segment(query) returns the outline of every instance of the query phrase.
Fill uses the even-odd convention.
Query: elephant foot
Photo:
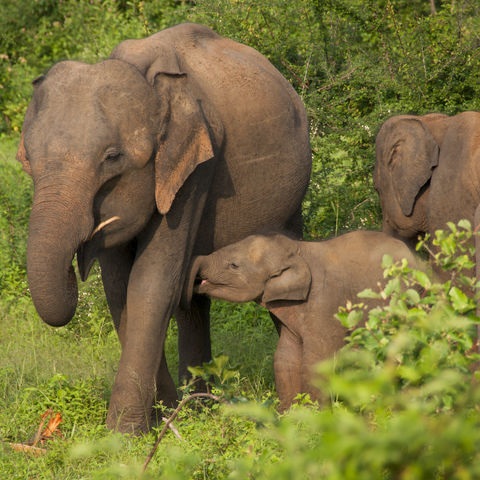
[[[178,398],[176,390],[169,392],[161,392],[165,395],[161,395],[157,391],[157,399],[163,399],[153,406],[140,405],[142,406],[129,406],[121,407],[111,403],[107,415],[106,424],[107,428],[120,433],[139,435],[150,432],[151,428],[160,424],[163,416],[165,416],[166,410],[174,408],[178,405]]]
[[[133,435],[141,435],[149,432],[151,428],[150,418],[145,415],[136,415],[126,412],[120,413],[116,410],[112,411],[110,408],[107,416],[106,423],[106,427],[116,432]]]

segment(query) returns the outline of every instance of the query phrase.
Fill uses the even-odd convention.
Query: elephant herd
[[[17,158],[33,180],[34,190],[27,251],[28,282],[34,305],[43,320],[53,326],[64,326],[74,315],[78,296],[76,276],[72,263],[76,254],[80,278],[86,279],[95,259],[99,262],[105,294],[122,349],[107,416],[107,426],[120,431],[137,433],[148,430],[154,420],[151,407],[159,400],[169,407],[177,402],[176,387],[168,371],[163,346],[170,317],[174,314],[178,325],[179,377],[188,377],[188,367],[211,359],[209,320],[210,297],[239,301],[255,300],[268,308],[281,336],[274,360],[280,408],[288,408],[297,392],[310,391],[310,368],[315,362],[334,353],[342,345],[345,331],[333,318],[337,307],[373,281],[381,280],[380,260],[384,252],[416,262],[408,247],[399,238],[411,243],[419,233],[431,232],[463,217],[479,224],[480,176],[475,167],[480,155],[480,114],[468,112],[452,117],[437,114],[393,117],[385,122],[377,135],[374,183],[381,199],[384,232],[355,232],[324,242],[302,242],[301,203],[309,182],[311,163],[308,124],[305,108],[293,88],[265,57],[251,48],[221,37],[205,26],[188,23],[169,28],[146,38],[121,42],[107,59],[93,65],[74,61],[61,61],[33,82],[34,92],[26,113]]]

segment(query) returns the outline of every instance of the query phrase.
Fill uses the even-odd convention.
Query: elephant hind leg
[[[151,426],[157,426],[162,422],[163,410],[164,409],[155,407],[158,401],[162,401],[162,406],[166,408],[173,408],[177,406],[178,400],[178,396],[175,394],[176,388],[168,370],[165,354],[163,351],[161,362],[156,375],[154,407],[151,413]]]
[[[178,327],[179,374],[180,383],[190,379],[191,375],[188,370],[188,366],[198,366],[211,360],[210,321],[210,308],[211,302],[208,297],[201,295],[194,295],[191,302],[190,308],[186,310],[179,307],[176,312],[176,319]],[[205,388],[205,385],[198,385],[197,389]]]
[[[294,213],[288,220],[285,225],[285,229],[291,234],[292,234],[294,239],[299,240],[303,240],[303,225],[302,206],[300,205]]]

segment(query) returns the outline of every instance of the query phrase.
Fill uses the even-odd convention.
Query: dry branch
[[[210,393],[194,393],[183,399],[175,410],[170,417],[166,419],[165,424],[159,435],[157,440],[150,453],[147,457],[144,463],[143,468],[143,473],[147,467],[154,455],[160,443],[166,432],[181,410],[190,400],[197,398],[208,398],[212,399],[216,401],[220,401],[220,398]]]

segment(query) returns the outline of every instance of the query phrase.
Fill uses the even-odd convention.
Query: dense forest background
[[[116,44],[127,38],[140,38],[186,20],[205,24],[222,35],[254,47],[270,59],[295,88],[303,100],[309,116],[313,163],[312,179],[304,204],[305,238],[322,239],[360,228],[379,229],[381,220],[378,198],[372,184],[375,134],[384,120],[395,114],[439,112],[451,115],[467,110],[480,110],[480,0],[16,0],[0,1],[0,478],[23,479],[131,478],[260,479],[470,479],[480,478],[480,422],[478,382],[469,388],[475,358],[472,336],[475,326],[475,303],[450,283],[435,285],[423,275],[387,264],[392,280],[381,295],[391,301],[385,312],[370,312],[367,327],[350,340],[351,351],[320,368],[322,387],[331,393],[329,407],[317,410],[306,397],[290,414],[279,417],[272,408],[276,400],[271,362],[277,338],[267,314],[255,304],[238,306],[216,301],[211,314],[215,364],[208,370],[216,379],[214,390],[237,406],[185,409],[176,422],[182,438],[167,434],[146,475],[140,469],[158,431],[141,438],[119,437],[102,427],[120,349],[102,291],[98,268],[82,287],[76,317],[67,327],[55,330],[41,323],[30,300],[25,271],[25,255],[32,184],[15,159],[24,114],[32,92],[31,81],[64,58],[94,63],[107,57]],[[49,443],[47,454],[38,458],[12,451],[7,442],[26,442],[36,430],[41,415],[48,407],[63,412],[62,435]],[[452,231],[439,241],[458,280],[463,264],[452,261],[454,252],[467,252],[468,227]],[[171,322],[166,347],[169,366],[175,376],[177,358],[175,322]],[[359,319],[354,309],[342,314],[349,327]],[[425,292],[421,299],[416,292],[420,286]]]
[[[312,183],[304,208],[306,234],[316,238],[334,235],[352,228],[377,226],[379,217],[378,203],[371,184],[374,136],[381,123],[390,116],[401,113],[423,114],[429,112],[455,113],[480,108],[478,91],[480,70],[480,3],[475,0],[372,0],[274,0],[266,2],[247,0],[152,1],[102,0],[25,0],[14,2],[3,0],[0,7],[0,112],[0,134],[19,133],[27,103],[32,91],[31,81],[60,59],[72,59],[94,62],[107,57],[115,45],[124,39],[141,37],[182,21],[192,21],[206,24],[221,34],[254,47],[267,56],[296,88],[308,110],[314,159]]]

